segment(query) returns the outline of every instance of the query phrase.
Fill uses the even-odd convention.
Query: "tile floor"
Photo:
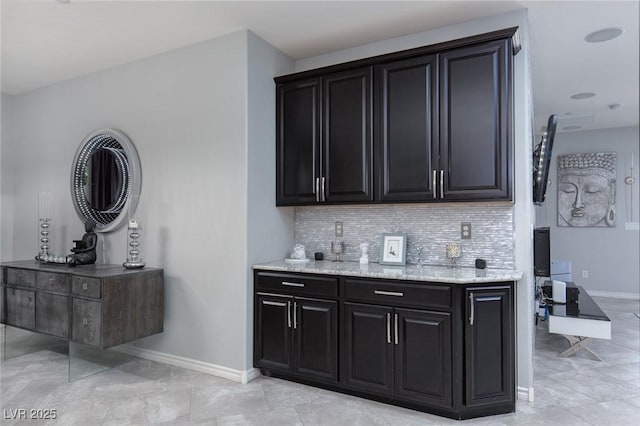
[[[460,422],[272,378],[261,377],[246,385],[176,367],[140,359],[136,359],[116,369],[71,383],[67,382],[68,361],[65,354],[52,351],[42,351],[0,362],[1,410],[0,424],[113,425],[140,425],[155,424],[180,425],[477,425],[601,425],[612,426],[640,424],[640,320],[633,314],[640,310],[639,301],[602,298],[595,299],[612,320],[612,341],[595,341],[591,348],[603,358],[602,362],[594,361],[583,350],[570,358],[558,358],[555,354],[569,346],[564,337],[547,333],[545,323],[540,323],[536,329],[535,376],[536,401],[532,403],[518,401],[515,413]],[[19,408],[57,409],[56,421],[14,421],[5,419],[9,410]]]

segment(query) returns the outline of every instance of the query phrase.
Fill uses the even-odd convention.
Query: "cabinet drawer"
[[[309,295],[331,297],[338,297],[338,278],[309,275],[263,272],[258,272],[255,286],[257,291],[268,291],[282,293],[293,293],[301,295]]]
[[[65,294],[69,294],[70,280],[70,276],[66,274],[54,273],[38,271],[36,275],[36,285],[38,289]]]
[[[441,285],[421,283],[401,283],[389,281],[359,280],[361,279],[344,279],[346,300],[373,302],[384,304],[439,308],[450,309],[452,306],[452,296],[451,288],[446,285]]]
[[[35,292],[33,291],[23,290],[11,288],[6,288],[6,324],[33,330],[35,327]]]
[[[35,271],[13,268],[7,268],[7,284],[19,285],[29,287],[35,287]]]
[[[100,346],[101,342],[101,303],[97,302],[73,298],[72,319],[72,341],[95,346]]]
[[[93,278],[78,276],[72,276],[71,291],[73,295],[84,296],[97,299],[101,298],[101,279],[97,278]]]

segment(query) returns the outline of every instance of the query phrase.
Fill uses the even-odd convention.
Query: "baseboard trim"
[[[534,388],[518,387],[517,388],[517,398],[518,400],[522,400],[530,402],[534,402]]]
[[[604,297],[633,300],[640,300],[640,294],[630,293],[616,292],[612,292],[592,290],[587,290],[587,293],[591,296]]]
[[[245,371],[232,369],[230,368],[183,357],[125,344],[113,349],[127,354],[141,358],[192,370],[231,380],[240,383],[245,384],[261,375],[259,370],[254,368]]]

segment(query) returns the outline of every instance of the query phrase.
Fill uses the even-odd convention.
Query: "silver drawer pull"
[[[290,282],[282,281],[281,284],[285,286],[302,287],[306,286],[305,285],[304,283],[300,283]]]
[[[52,277],[47,280],[49,281],[47,282],[52,283],[56,280]]]
[[[374,290],[374,293],[378,295],[390,296],[403,297],[405,293],[401,292],[397,292],[378,290]]]
[[[82,289],[83,291],[87,291],[88,289],[88,284],[85,282],[83,282],[82,285]]]

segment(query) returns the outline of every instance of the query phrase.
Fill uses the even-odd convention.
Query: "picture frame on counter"
[[[380,265],[406,265],[406,244],[407,242],[405,233],[384,233],[381,238],[381,246]]]

